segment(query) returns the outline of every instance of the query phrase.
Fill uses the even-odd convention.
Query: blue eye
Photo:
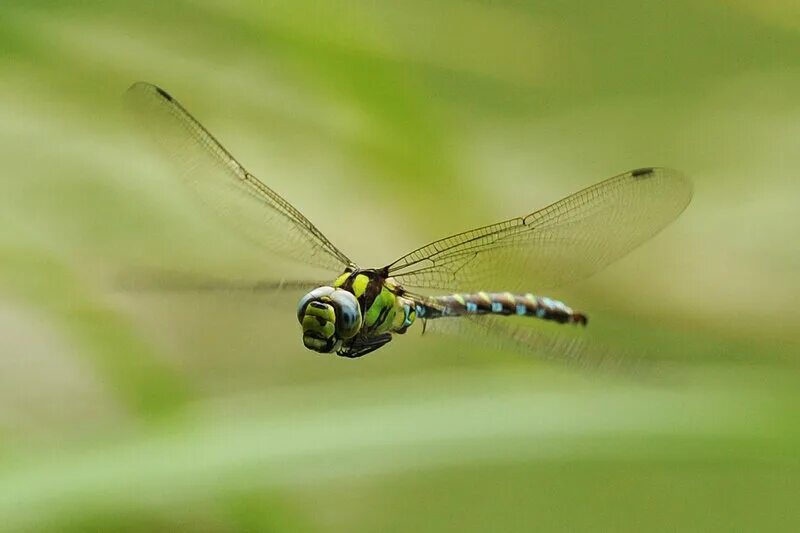
[[[361,329],[361,312],[359,304],[353,294],[344,290],[337,289],[329,296],[332,302],[336,311],[336,325],[337,335],[344,340],[352,337]]]
[[[307,294],[299,301],[297,309],[297,315],[298,321],[302,324],[304,314],[307,306],[313,300],[318,300],[324,296],[328,296],[335,291],[332,287],[322,286],[324,287],[318,287]]]

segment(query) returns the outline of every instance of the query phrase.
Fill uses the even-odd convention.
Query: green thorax
[[[395,330],[403,325],[407,328],[408,303],[406,299],[397,295],[403,292],[393,279],[382,276],[380,271],[369,269],[344,272],[334,283],[332,287],[344,289],[354,294],[360,305],[364,320],[362,332],[371,335],[376,335]]]

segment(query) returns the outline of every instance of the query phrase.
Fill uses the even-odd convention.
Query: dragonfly
[[[531,213],[445,237],[418,248],[378,268],[362,268],[336,246],[305,215],[248,170],[170,94],[156,85],[139,81],[128,89],[127,98],[150,132],[176,163],[179,177],[198,200],[248,242],[271,255],[330,271],[330,280],[268,284],[308,290],[295,308],[304,347],[319,353],[357,359],[380,348],[421,322],[423,332],[428,324],[473,325],[483,334],[509,338],[531,351],[541,350],[557,357],[566,356],[564,344],[556,342],[564,329],[584,329],[589,317],[557,299],[540,294],[542,289],[552,289],[589,277],[648,240],[679,216],[691,201],[692,183],[680,172],[668,168],[650,167],[628,171],[590,186]]]

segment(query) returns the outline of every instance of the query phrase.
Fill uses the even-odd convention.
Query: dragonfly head
[[[351,338],[357,334],[362,325],[362,317],[359,304],[354,295],[346,290],[329,287],[320,287],[307,294],[300,300],[297,310],[297,316],[303,330],[303,342],[306,347],[317,352],[328,353],[335,351],[341,346],[343,340]]]

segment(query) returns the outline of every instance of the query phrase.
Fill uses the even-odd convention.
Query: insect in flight
[[[183,180],[207,207],[238,229],[242,236],[271,253],[331,271],[330,284],[295,282],[291,286],[311,289],[298,303],[297,312],[305,348],[355,359],[380,348],[417,323],[473,323],[497,335],[514,337],[534,350],[547,347],[540,339],[549,335],[511,326],[513,319],[530,324],[563,324],[556,329],[587,325],[587,316],[560,301],[528,292],[555,287],[590,276],[656,234],[683,211],[692,197],[691,183],[679,172],[664,168],[640,168],[602,181],[532,213],[443,238],[419,248],[380,268],[360,268],[292,205],[244,168],[187,110],[163,89],[140,81],[129,88],[128,97],[156,137],[178,163]],[[447,295],[432,296],[410,291],[441,291]],[[505,292],[483,292],[496,289],[502,278]]]

